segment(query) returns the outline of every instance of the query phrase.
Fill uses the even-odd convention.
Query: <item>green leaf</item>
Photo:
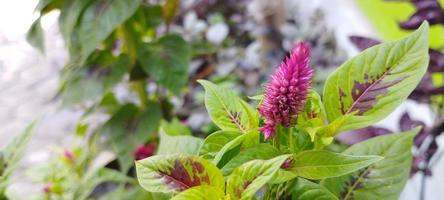
[[[192,133],[191,129],[190,128],[186,126],[176,118],[175,118],[170,122],[168,122],[164,120],[161,123],[161,127],[164,131],[166,133],[171,136],[184,135],[191,135]]]
[[[196,156],[182,155],[160,155],[158,156],[153,156],[142,160],[136,161],[137,176],[140,184],[144,189],[151,192],[172,193],[177,193],[193,187],[204,185],[212,186],[224,190],[224,179],[218,168],[210,162]]]
[[[382,159],[382,157],[378,156],[361,156],[342,154],[327,151],[317,150],[311,150],[302,152],[296,155],[292,165],[288,170],[300,177],[316,180],[331,177],[335,177],[350,173],[368,166]],[[368,153],[363,155],[369,155]]]
[[[80,186],[75,188],[74,195],[75,199],[81,200],[86,199],[88,199],[88,197],[95,188],[100,184],[105,182],[110,183],[122,183],[131,182],[133,179],[118,171],[113,170],[105,168],[103,168],[96,171],[93,172],[95,173],[90,173],[84,176],[79,185]]]
[[[68,47],[69,48],[71,48],[71,35],[73,32],[76,26],[83,11],[85,10],[92,0],[77,0],[75,1],[64,1],[63,4],[60,14],[59,20],[59,24],[60,30],[63,36]]]
[[[420,129],[419,127],[410,131],[396,134],[392,134],[376,137],[354,145],[344,151],[344,153],[354,155],[370,155],[368,154],[383,156],[384,159],[365,168],[357,172],[339,177],[335,178],[326,179],[322,181],[322,185],[326,187],[336,195],[345,200],[352,199],[383,199],[392,200],[398,199],[400,194],[404,187],[408,179],[409,175],[412,158],[411,148],[413,139]]]
[[[244,101],[238,97],[230,90],[226,88],[220,87],[208,81],[202,80],[197,81],[205,88],[205,105],[208,112],[212,120],[217,126],[223,130],[230,131],[239,131],[243,133],[246,133],[253,130],[257,130],[259,123],[259,116],[257,111],[250,106]]]
[[[162,155],[174,154],[179,153],[197,155],[200,148],[203,142],[203,139],[199,138],[189,135],[180,135],[172,136],[166,133],[162,130],[160,132],[160,137],[159,148],[157,154]]]
[[[429,62],[428,49],[428,25],[425,21],[419,29],[405,38],[398,41],[386,43],[369,48],[346,62],[342,65],[329,76],[326,82],[323,95],[328,118],[330,123],[344,115],[349,114],[354,114],[343,125],[338,132],[366,127],[379,121],[384,118],[394,110],[397,106],[403,102],[418,84],[426,71]]]
[[[157,103],[151,102],[147,106],[145,112],[140,112],[134,104],[126,104],[119,109],[103,127],[105,133],[109,134],[112,145],[117,155],[120,166],[122,171],[125,172],[131,167],[134,159],[133,152],[137,146],[146,142],[150,139],[151,134],[158,128],[161,118],[160,109]]]
[[[227,182],[227,188],[226,192],[234,199],[249,199],[253,198],[256,192],[273,178],[273,177],[280,168],[280,166],[292,155],[284,155],[268,160],[256,160],[250,161],[240,166],[234,170],[232,174],[228,177]]]
[[[138,50],[138,58],[144,71],[148,74],[157,82],[177,94],[187,82],[188,76],[188,67],[191,57],[191,49],[188,43],[183,38],[178,35],[171,34],[162,37],[158,40],[141,46]]]
[[[222,131],[218,131],[216,132],[211,134],[207,137],[205,139],[199,151],[199,155],[203,158],[209,160],[213,160],[214,158],[222,148],[230,142],[237,138],[237,137],[241,135],[242,134],[238,132]]]
[[[25,128],[18,136],[14,137],[12,141],[6,145],[6,147],[0,151],[1,156],[0,161],[1,166],[2,170],[0,170],[0,197],[5,190],[8,183],[8,180],[16,168],[24,154],[26,145],[28,144],[31,138],[35,128],[36,122],[34,121]]]
[[[162,8],[162,14],[167,24],[169,24],[173,19],[177,9],[179,7],[180,3],[180,1],[178,0],[166,0],[164,5]]]
[[[121,0],[117,1],[113,0],[104,0],[100,1],[94,1],[87,6],[79,17],[76,27],[72,29],[73,32],[71,36],[71,48],[70,52],[72,60],[79,63],[83,63],[96,48],[101,43],[122,23],[135,13],[140,4],[141,0]],[[74,20],[70,23],[74,23],[75,19],[78,15],[78,13],[73,13],[72,16],[69,16],[69,20]],[[65,33],[70,30],[73,24],[69,24],[63,29]],[[88,2],[79,2],[76,8],[80,8]]]
[[[269,144],[258,144],[245,149],[238,155],[228,162],[221,170],[223,175],[227,176],[232,173],[233,170],[243,164],[249,161],[260,159],[261,160],[268,160],[280,155],[280,152],[276,148]]]
[[[180,193],[172,198],[171,200],[219,200],[224,198],[224,192],[220,189],[215,187],[203,185],[204,186],[199,186],[191,188]]]
[[[287,191],[291,194],[292,200],[338,200],[338,198],[327,189],[321,185],[301,178],[297,178],[294,182],[293,181],[289,187],[289,191]]]
[[[98,58],[94,61],[92,65],[101,66],[91,69],[84,68],[80,69],[75,69],[70,72],[63,85],[62,92],[63,104],[66,106],[82,103],[87,100],[93,99],[111,90],[115,85],[121,81],[125,74],[130,61],[124,53],[118,57],[113,57],[110,52],[105,51],[99,53]],[[104,61],[100,59],[105,56]]]
[[[41,18],[40,17],[34,21],[27,33],[26,38],[29,43],[34,47],[38,49],[43,53],[45,52],[44,39],[44,35],[42,27],[40,22]]]

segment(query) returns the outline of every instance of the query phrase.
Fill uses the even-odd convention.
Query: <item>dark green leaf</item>
[[[138,58],[143,70],[159,83],[177,94],[187,82],[188,74],[188,67],[191,57],[191,49],[187,42],[178,35],[167,35],[162,37],[158,40],[141,46],[138,50]]]
[[[127,104],[121,107],[104,126],[104,132],[109,134],[113,148],[115,149],[121,169],[123,172],[127,171],[134,161],[133,152],[137,146],[146,142],[150,138],[152,133],[156,130],[159,125],[161,116],[159,108],[157,104],[152,102],[147,105],[146,109],[142,114],[134,104]]]

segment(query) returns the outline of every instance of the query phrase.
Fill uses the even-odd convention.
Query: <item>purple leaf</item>
[[[444,70],[444,54],[437,50],[431,49],[429,51],[430,58],[429,69],[430,72],[443,72]]]
[[[342,142],[348,144],[355,144],[368,139],[374,137],[387,134],[391,132],[391,131],[385,128],[371,126],[369,127],[357,130],[345,132],[335,137]]]
[[[366,49],[371,47],[380,43],[380,41],[375,39],[370,38],[361,36],[356,36],[354,35],[349,37],[350,41],[361,51],[365,50]]]
[[[444,23],[444,11],[441,7],[438,1],[434,0],[419,0],[417,1],[413,1],[417,9],[417,10],[408,20],[399,23],[400,27],[404,29],[411,30],[417,29],[425,19],[427,21],[432,25],[438,24],[440,23]]]

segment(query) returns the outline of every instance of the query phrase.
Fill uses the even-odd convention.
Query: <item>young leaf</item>
[[[335,177],[350,173],[368,166],[382,159],[382,157],[378,156],[358,156],[352,155],[342,154],[326,151],[314,150],[302,152],[296,155],[292,165],[288,170],[298,176],[309,179],[321,179],[331,177]],[[369,154],[363,154],[366,155],[371,155]]]
[[[234,170],[232,174],[228,177],[227,184],[227,194],[229,194],[231,198],[236,199],[249,199],[253,198],[256,192],[263,186],[270,181],[283,164],[291,155],[282,155],[269,160],[256,160],[250,161],[240,166]]]
[[[205,105],[210,116],[212,120],[217,126],[223,130],[230,131],[239,131],[242,133],[246,133],[253,130],[257,129],[259,125],[259,116],[257,111],[252,108],[244,101],[235,95],[233,92],[226,88],[220,87],[208,81],[202,80],[197,81],[205,88]]]
[[[221,170],[223,175],[227,176],[232,173],[233,170],[243,164],[249,161],[260,159],[261,160],[268,160],[280,155],[280,154],[279,150],[269,144],[259,144],[250,147],[244,150],[243,150],[241,154],[239,154],[227,163]]]
[[[294,181],[293,181],[289,187],[289,191],[288,191],[292,198],[290,199],[295,200],[338,200],[338,198],[322,185],[306,180],[302,178],[299,178]]]
[[[195,155],[198,153],[199,149],[203,142],[204,141],[200,138],[195,137],[190,135],[182,135],[172,136],[166,133],[162,130],[160,132],[160,137],[159,148],[157,154],[161,155],[176,154],[176,153],[189,154]]]
[[[199,155],[205,159],[209,160],[213,160],[215,157],[220,151],[225,146],[230,142],[237,138],[237,137],[241,135],[242,134],[238,132],[222,131],[218,131],[214,133],[213,133],[206,138],[205,139],[199,151]]]
[[[217,188],[212,186],[202,185],[204,186],[199,186],[191,188],[180,193],[172,198],[171,200],[220,200],[224,198],[224,192],[219,188]]]
[[[376,137],[354,145],[344,151],[344,153],[354,155],[367,155],[371,154],[383,156],[384,159],[365,168],[357,172],[334,178],[326,179],[322,181],[322,185],[327,188],[336,195],[345,200],[356,199],[398,199],[401,192],[408,179],[409,175],[412,157],[411,150],[413,138],[420,131],[419,127],[410,131],[396,134],[392,134]]]
[[[332,122],[344,115],[349,114],[354,114],[341,128],[340,126],[340,131],[356,129],[366,127],[381,120],[393,111],[400,103],[404,101],[417,85],[422,78],[425,72],[429,61],[428,56],[428,25],[425,21],[420,28],[409,36],[398,41],[386,43],[369,48],[346,62],[328,77],[324,90],[324,100],[329,122]]]
[[[217,167],[211,163],[205,160],[195,156],[181,155],[175,154],[177,155],[163,155],[153,156],[142,160],[136,161],[136,167],[137,175],[140,185],[146,190],[151,192],[172,193],[178,193],[193,187],[204,185],[212,186],[224,190],[224,179],[221,173]]]
[[[180,36],[171,34],[162,37],[158,40],[141,46],[138,50],[138,58],[144,71],[148,74],[157,82],[175,93],[179,93],[182,88],[186,83],[188,75],[188,67],[191,57],[191,49],[188,43]]]

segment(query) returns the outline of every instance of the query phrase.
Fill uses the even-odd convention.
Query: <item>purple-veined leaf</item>
[[[238,97],[230,90],[228,88],[220,87],[208,81],[204,80],[198,80],[199,83],[204,87],[205,91],[205,105],[207,109],[209,115],[212,120],[217,126],[223,130],[228,131],[240,132],[244,134],[253,131],[257,131],[259,124],[259,113],[244,101]]]
[[[172,193],[177,193],[198,186],[206,185],[215,187],[223,190],[224,186],[224,179],[220,171],[216,166],[209,162],[196,156],[184,155],[177,155],[159,155],[150,157],[142,160],[136,161],[137,176],[140,184],[144,189],[151,192]]]
[[[428,63],[428,24],[425,22],[419,29],[406,38],[393,42],[377,45],[364,51],[346,62],[328,77],[324,91],[324,101],[328,119],[330,123],[344,115],[353,114],[340,128],[338,132],[366,127],[381,120],[393,111],[401,102],[405,100],[418,84],[421,80],[426,71]]]

